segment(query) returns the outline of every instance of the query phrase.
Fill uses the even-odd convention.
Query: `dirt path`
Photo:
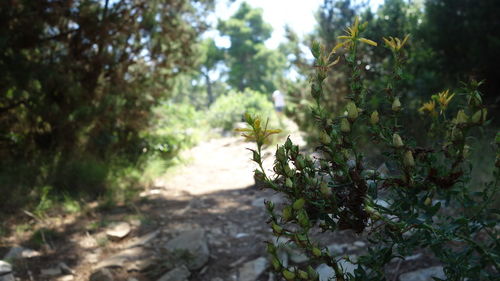
[[[20,280],[88,280],[92,274],[98,272],[102,264],[108,264],[107,269],[111,270],[112,280],[157,280],[166,273],[179,267],[167,244],[171,241],[193,231],[202,231],[201,243],[207,245],[207,258],[201,267],[189,270],[189,278],[171,280],[198,280],[202,281],[239,280],[269,280],[268,264],[265,260],[265,241],[271,238],[270,230],[266,223],[267,215],[264,209],[264,199],[272,199],[278,202],[284,200],[271,191],[262,191],[254,187],[253,171],[256,165],[250,160],[251,153],[245,148],[254,146],[238,136],[209,140],[184,153],[183,157],[190,160],[188,164],[157,179],[154,185],[141,193],[141,198],[129,205],[103,210],[91,206],[85,213],[56,220],[47,219],[43,226],[50,228],[43,236],[45,246],[37,249],[35,256],[10,259],[14,266],[13,274]],[[106,233],[114,224],[125,221],[130,227],[130,233],[123,239],[111,239]],[[9,240],[14,243],[0,249],[0,258],[14,246],[33,248],[27,237]],[[139,246],[140,251],[130,249],[129,245],[140,238],[153,237]],[[302,141],[293,124],[288,124],[294,141]],[[266,152],[268,165],[272,165],[273,147]],[[60,270],[61,262],[72,270]],[[137,263],[149,264],[138,269]],[[256,260],[261,270],[251,263]],[[100,280],[111,281],[101,276]]]

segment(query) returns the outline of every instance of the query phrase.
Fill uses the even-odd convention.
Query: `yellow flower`
[[[383,39],[387,46],[394,51],[399,51],[405,44],[409,38],[409,33],[408,36],[407,34],[403,40],[401,40],[396,37],[389,37],[389,39],[383,37]]]
[[[434,100],[438,103],[441,109],[441,114],[445,110],[455,94],[450,94],[449,90],[446,90],[441,92],[436,95],[433,95],[432,98]]]
[[[345,31],[346,35],[338,36],[337,39],[344,40],[344,41],[337,44],[334,48],[334,50],[335,50],[341,47],[350,47],[354,42],[359,41],[363,43],[368,44],[373,46],[377,46],[377,43],[371,40],[361,37],[359,37],[360,28],[359,27],[359,16],[358,18],[356,15],[354,24],[350,27],[347,27]],[[367,22],[366,22],[362,25],[362,29],[366,26]]]
[[[247,140],[252,141],[256,141],[260,145],[262,145],[266,139],[271,135],[280,133],[282,131],[279,129],[267,129],[267,122],[264,128],[261,127],[261,121],[257,116],[255,118],[248,114],[245,114],[245,118],[248,125],[250,125],[250,128],[238,128],[234,130],[237,132],[242,132],[242,136],[246,138]]]
[[[435,108],[436,104],[434,100],[431,100],[431,101],[424,103],[422,107],[418,110],[423,113],[423,112],[428,111],[430,115],[435,115],[438,113],[435,110]]]

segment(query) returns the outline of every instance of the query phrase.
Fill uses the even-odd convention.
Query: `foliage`
[[[469,159],[471,133],[487,122],[487,112],[479,92],[480,82],[470,82],[460,96],[446,90],[435,95],[420,108],[429,121],[427,141],[420,144],[408,134],[412,124],[405,123],[401,116],[408,109],[400,99],[400,86],[406,54],[404,50],[407,41],[399,38],[384,38],[385,45],[392,55],[392,66],[386,78],[386,90],[380,98],[382,102],[375,107],[367,102],[369,94],[365,89],[357,62],[357,50],[360,44],[376,45],[360,35],[367,27],[356,19],[345,35],[339,37],[338,47],[346,47],[345,59],[350,69],[349,92],[346,98],[345,114],[333,116],[323,106],[323,100],[327,93],[324,86],[329,70],[337,62],[336,47],[331,51],[318,43],[313,43],[312,52],[315,58],[315,73],[311,80],[311,93],[316,105],[311,109],[321,133],[317,159],[299,152],[299,147],[289,139],[275,151],[274,175],[268,175],[263,167],[261,149],[267,134],[262,131],[259,119],[247,117],[249,135],[256,139],[257,149],[252,151],[254,161],[259,165],[254,175],[265,186],[286,195],[290,202],[280,209],[271,202],[265,202],[270,215],[269,223],[275,236],[287,238],[306,253],[310,260],[306,265],[288,267],[280,260],[274,243],[268,242],[268,248],[274,269],[287,280],[319,280],[318,275],[312,266],[316,264],[327,264],[335,273],[334,280],[386,280],[385,267],[392,259],[408,256],[422,249],[428,249],[442,262],[448,280],[494,280],[500,272],[500,253],[498,221],[500,213],[491,205],[498,197],[500,186],[500,133],[495,137],[497,157],[492,180],[481,186],[471,186]],[[351,230],[360,235],[365,235],[370,243],[366,253],[354,261],[329,251],[312,238],[312,232],[319,229],[325,232]],[[376,157],[393,168],[388,171],[376,170],[370,159],[364,156],[358,140],[366,133],[372,150],[382,152]],[[358,264],[354,273],[345,273],[340,265],[342,259]]]
[[[262,9],[254,9],[244,1],[234,15],[228,20],[219,22],[218,27],[221,34],[230,38],[231,45],[226,51],[227,56],[226,61],[229,70],[227,83],[235,89],[242,91],[246,88],[265,93],[272,93],[277,87],[276,82],[283,72],[285,64],[285,59],[284,55],[277,51],[267,49],[263,43],[270,38],[272,30],[271,26],[262,20]]]
[[[209,0],[194,1],[182,0],[137,1],[133,0],[103,1],[56,1],[46,0],[38,1],[20,0],[0,5],[0,166],[1,190],[4,195],[0,200],[11,206],[36,198],[39,194],[35,187],[49,185],[56,194],[71,190],[71,194],[86,192],[94,196],[103,193],[110,170],[134,164],[143,156],[141,149],[147,135],[143,133],[152,117],[152,109],[169,96],[174,80],[180,73],[193,68],[196,61],[195,43],[200,32],[206,28],[202,18],[213,3]],[[116,165],[112,162],[128,162]]]
[[[244,113],[257,114],[263,116],[267,116],[270,120],[271,124],[276,124],[277,120],[276,114],[274,112],[273,104],[269,101],[266,95],[250,89],[247,89],[243,92],[231,92],[224,96],[218,98],[214,104],[210,108],[208,112],[208,119],[211,126],[216,128],[220,127],[226,130],[233,130],[235,123],[244,121]]]

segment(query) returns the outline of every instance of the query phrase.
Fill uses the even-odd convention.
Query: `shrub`
[[[238,122],[244,121],[244,115],[246,112],[254,114],[269,116],[271,124],[276,123],[277,119],[276,115],[274,113],[273,105],[263,93],[247,89],[243,92],[231,92],[224,96],[218,98],[210,108],[208,114],[209,123],[213,127],[223,128],[225,130],[232,130],[235,123]]]
[[[313,265],[324,264],[330,266],[335,273],[333,280],[386,280],[385,267],[392,259],[405,257],[423,249],[430,250],[443,265],[447,280],[498,280],[500,260],[499,230],[497,224],[500,212],[492,206],[499,189],[500,173],[500,151],[498,147],[493,180],[480,187],[471,185],[469,158],[470,133],[485,123],[487,113],[477,89],[480,83],[472,82],[461,98],[448,91],[438,93],[422,106],[421,111],[431,120],[427,135],[426,146],[421,146],[406,134],[412,124],[402,124],[400,116],[405,109],[399,98],[398,87],[405,59],[404,46],[408,39],[384,38],[385,44],[392,53],[393,68],[382,97],[384,102],[377,108],[369,108],[366,102],[367,91],[363,87],[357,62],[356,52],[358,45],[364,43],[376,46],[375,42],[359,36],[367,26],[356,20],[345,36],[338,37],[342,40],[330,53],[317,43],[313,43],[312,52],[315,58],[315,73],[311,80],[311,93],[317,104],[312,109],[320,135],[317,158],[313,159],[299,151],[299,147],[289,139],[275,151],[274,175],[268,175],[263,167],[261,149],[266,137],[276,131],[262,128],[258,118],[247,115],[246,121],[250,126],[245,136],[256,140],[257,149],[253,150],[253,159],[259,166],[254,175],[266,187],[287,195],[288,203],[279,208],[271,202],[265,202],[270,216],[270,225],[275,236],[287,238],[307,254],[310,262],[301,266],[287,266],[279,259],[276,246],[270,242],[268,248],[274,269],[286,280],[319,280]],[[351,69],[350,90],[346,103],[345,114],[332,119],[322,106],[323,84],[331,67],[339,60],[334,55],[338,48],[347,48],[346,60]],[[349,261],[349,257],[339,257],[313,239],[314,230],[329,232],[351,230],[360,235],[365,235],[370,243],[366,253],[351,262],[358,265],[353,274],[344,272],[340,264],[341,259]],[[382,152],[377,157],[393,169],[389,172],[378,171],[363,154],[358,139],[368,139],[373,150]],[[451,113],[448,105],[453,102],[458,103],[457,112]],[[500,146],[500,132],[496,137],[496,146]]]

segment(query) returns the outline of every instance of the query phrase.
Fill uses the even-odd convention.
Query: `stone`
[[[12,273],[8,273],[4,275],[0,275],[0,281],[16,281],[16,279]]]
[[[6,261],[0,260],[0,275],[3,275],[12,272],[12,265]]]
[[[352,244],[356,247],[359,248],[364,248],[366,245],[366,243],[362,241],[356,241]]]
[[[94,268],[97,269],[108,267],[119,267],[119,268],[123,267],[128,263],[138,260],[141,260],[152,256],[151,253],[142,248],[132,248],[130,249],[126,249],[99,262]]]
[[[63,275],[56,279],[58,281],[70,281],[74,280],[74,276],[72,275]]]
[[[327,281],[334,277],[335,275],[334,269],[325,264],[321,264],[315,269],[319,276],[319,280],[322,281]]]
[[[61,269],[62,273],[67,274],[73,274],[75,273],[66,263],[62,262],[61,261],[58,265],[59,268]]]
[[[325,264],[321,264],[316,268],[316,272],[318,273],[320,281],[328,281],[335,276],[335,273],[333,269],[329,266]],[[354,270],[358,267],[356,265],[344,259],[341,259],[338,263],[341,267],[344,273],[349,273],[354,274]],[[349,258],[354,258],[354,255]]]
[[[284,198],[283,196],[279,194],[275,194],[269,198],[267,197],[261,197],[253,200],[251,204],[252,206],[257,207],[261,207],[261,208],[265,207],[265,201],[270,201],[274,203],[276,204],[274,205],[278,205],[284,202]]]
[[[126,222],[122,222],[111,225],[111,228],[106,231],[106,234],[110,239],[115,240],[120,240],[127,236],[130,233],[131,229],[131,225]]]
[[[8,259],[13,260],[11,259],[29,258],[41,256],[41,253],[37,251],[31,249],[20,247],[12,247],[9,251],[4,257],[4,259]]]
[[[130,248],[147,245],[150,241],[157,237],[160,232],[161,231],[157,230],[156,231],[149,233],[137,238],[132,239],[131,241],[126,244],[125,248]]]
[[[109,269],[103,268],[92,273],[92,274],[89,279],[89,281],[114,281],[114,278],[112,273]]]
[[[399,280],[402,281],[431,281],[435,280],[431,277],[434,277],[442,279],[446,279],[442,266],[433,266],[435,267],[431,267],[414,271],[406,273],[400,275]]]
[[[182,266],[173,269],[168,272],[162,276],[156,281],[188,281],[188,278],[191,274],[189,270],[184,266]]]
[[[56,267],[44,269],[41,269],[40,275],[46,277],[52,277],[57,276],[62,274],[62,271],[60,267],[58,266]]]
[[[181,233],[176,237],[168,242],[165,247],[169,251],[173,252],[186,251],[190,256],[190,258],[186,260],[186,265],[188,269],[193,269],[193,270],[202,268],[208,261],[210,255],[206,239],[204,230],[200,229],[185,231]]]
[[[308,256],[301,251],[297,249],[290,249],[289,251],[289,255],[290,259],[293,263],[298,264],[303,263],[309,260]]]
[[[248,262],[244,264],[243,265],[239,270],[239,277],[238,281],[256,281],[259,276],[268,268],[269,264],[266,258],[264,257],[260,257],[256,259]]]

